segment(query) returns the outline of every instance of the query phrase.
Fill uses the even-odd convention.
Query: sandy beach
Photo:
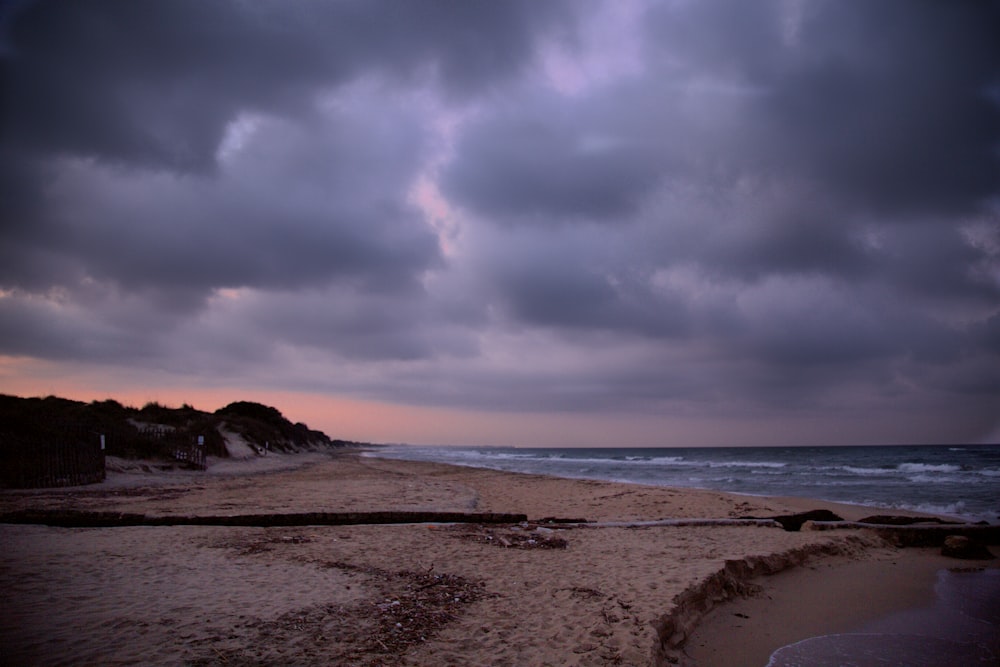
[[[216,461],[207,472],[159,470],[151,464],[114,461],[106,483],[84,487],[0,492],[0,511],[50,509],[140,513],[157,517],[284,512],[427,511],[524,513],[530,521],[514,525],[371,525],[287,527],[171,526],[76,528],[0,524],[4,555],[0,576],[5,601],[0,617],[0,660],[3,664],[448,665],[540,665],[763,664],[776,647],[931,600],[936,570],[963,564],[923,549],[899,549],[864,530],[788,532],[776,527],[727,525],[612,525],[569,527],[538,522],[547,517],[625,524],[666,519],[719,519],[782,514],[832,505],[799,499],[767,499],[700,491],[562,479],[366,457],[347,451],[333,457],[317,453]],[[868,507],[836,506],[838,514],[853,521],[872,512]],[[735,639],[734,621],[739,627],[755,621],[754,642]],[[749,612],[722,602],[761,604]]]

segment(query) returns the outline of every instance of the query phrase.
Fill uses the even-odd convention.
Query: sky
[[[998,442],[1000,431],[1000,2],[741,0],[675,1],[287,0],[53,1],[7,0],[0,13],[0,393],[217,408],[237,399],[261,401],[334,437],[375,442],[537,446],[807,445]]]

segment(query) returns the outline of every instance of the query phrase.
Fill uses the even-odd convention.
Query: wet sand
[[[937,601],[935,589],[940,573],[953,568],[967,569],[996,568],[995,563],[965,563],[941,556],[938,549],[908,549],[901,553],[885,552],[876,557],[861,559],[835,557],[817,561],[804,567],[789,569],[765,580],[759,593],[747,598],[737,598],[712,610],[701,622],[685,647],[685,652],[693,664],[726,667],[764,666],[775,651],[785,646],[824,635],[885,633],[934,635],[941,628],[929,628],[920,623],[903,623],[890,628],[886,621],[934,607]],[[894,656],[883,646],[883,657],[887,659]],[[809,646],[814,655],[819,652],[819,644]],[[904,661],[871,664],[911,664]],[[938,664],[957,664],[953,660]],[[1000,628],[993,628],[995,638]],[[960,640],[959,632],[952,636]]]
[[[645,665],[692,659],[695,643],[716,641],[692,628],[709,628],[702,612],[735,596],[769,591],[780,576],[803,577],[792,589],[814,590],[831,580],[835,564],[857,565],[861,591],[882,590],[888,607],[923,596],[925,552],[897,549],[865,531],[788,532],[774,527],[732,526],[560,527],[536,522],[546,517],[632,522],[673,518],[714,519],[780,514],[802,509],[802,501],[554,478],[344,455],[332,458],[316,454],[217,462],[206,473],[158,470],[125,463],[101,485],[70,489],[0,492],[0,510],[61,509],[137,512],[155,516],[276,512],[409,511],[512,512],[528,514],[529,523],[511,526],[448,525],[318,526],[275,528],[172,526],[114,528],[54,528],[30,525],[0,525],[5,554],[0,569],[0,585],[6,601],[0,614],[0,662],[7,664]],[[801,602],[761,611],[766,627],[782,627],[817,605]],[[845,619],[862,619],[870,598],[850,595],[838,606]],[[787,575],[751,579],[749,574],[795,566]],[[870,510],[840,506],[841,516],[855,520]]]

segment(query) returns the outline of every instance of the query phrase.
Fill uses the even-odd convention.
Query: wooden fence
[[[171,455],[176,460],[185,463],[191,467],[202,470],[206,469],[206,457],[204,444],[197,441],[186,441],[172,444],[171,449]]]
[[[21,434],[0,433],[0,478],[4,486],[16,488],[36,488],[80,485],[100,482],[105,479],[105,457],[100,434],[95,433],[70,431],[57,437],[30,438]]]
[[[50,424],[35,431],[7,431],[0,427],[0,485],[12,488],[38,488],[81,485],[102,482],[105,478],[105,444],[115,455],[137,449],[147,455],[169,457],[189,467],[201,470],[206,469],[206,449],[203,438],[168,429],[147,428],[136,431],[116,429],[104,435],[84,426],[68,424]]]
[[[202,470],[206,469],[206,450],[203,437],[195,437],[169,429],[152,427],[147,427],[139,431],[140,438],[156,443],[163,454],[170,456],[175,460],[186,464],[187,466]]]

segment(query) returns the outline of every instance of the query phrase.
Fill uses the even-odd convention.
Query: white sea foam
[[[895,503],[890,506],[893,509],[898,509],[939,516],[943,515],[963,518],[967,519],[980,517],[971,517],[966,514],[966,505],[962,500],[957,502],[948,504],[918,503],[914,504],[908,503]],[[877,505],[877,503],[872,502],[867,504]]]
[[[506,452],[492,453],[494,452],[485,453],[475,452],[475,458],[479,458],[487,460],[493,459],[506,460],[549,460],[562,458],[561,456],[553,455],[539,456],[535,454],[508,453]]]
[[[684,464],[684,457],[676,456],[659,457],[641,456],[625,456],[627,457],[612,459],[616,462],[632,464],[650,464],[659,465]]]
[[[651,462],[658,463],[684,463],[685,461],[684,457],[675,456],[671,457],[654,457],[650,459]]]
[[[782,468],[787,467],[787,463],[779,462],[770,462],[762,461],[758,462],[750,461],[723,461],[721,462],[708,462],[709,468],[726,467],[749,468]]]
[[[919,463],[901,463],[896,468],[901,472],[910,473],[933,472],[947,473],[950,472],[958,472],[961,470],[960,466],[948,464],[934,465]]]
[[[962,476],[938,474],[931,475],[925,474],[917,474],[915,475],[908,475],[906,478],[908,482],[919,484],[946,484],[977,483],[973,480],[967,480]]]
[[[894,470],[885,468],[865,468],[849,466],[842,466],[838,469],[857,475],[882,475],[891,474],[895,472]]]

